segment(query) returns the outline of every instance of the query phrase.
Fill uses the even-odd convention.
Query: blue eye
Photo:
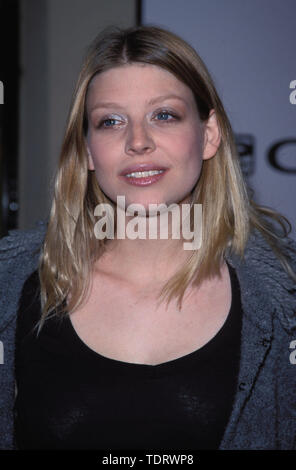
[[[116,125],[119,121],[117,119],[111,118],[110,119],[106,119],[101,122],[100,125],[100,126],[107,127],[112,127]]]
[[[101,120],[97,126],[97,128],[102,129],[109,129],[116,128],[123,124],[123,119],[119,116],[115,116],[113,117],[106,117]]]
[[[169,120],[169,116],[173,117],[172,116],[170,113],[163,111],[165,112],[161,112],[157,114],[157,116],[159,119],[160,120]]]
[[[179,118],[174,114],[173,113],[166,110],[161,110],[163,111],[160,111],[155,114],[155,118],[156,120],[164,122],[174,121]]]

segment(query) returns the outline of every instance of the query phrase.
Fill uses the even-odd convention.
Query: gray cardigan
[[[243,262],[238,256],[230,255],[225,258],[236,270],[240,285],[243,310],[241,353],[238,383],[232,411],[219,449],[296,449],[296,366],[291,359],[292,348],[291,342],[296,339],[296,292],[295,285],[286,273],[270,248],[259,233],[253,232],[249,239]],[[40,221],[36,228],[28,231],[15,230],[0,241],[0,339],[4,352],[4,361],[0,359],[0,449],[15,449],[13,434],[13,410],[15,394],[14,369],[15,329],[18,302],[21,290],[25,280],[37,267],[41,246],[46,230],[46,222]],[[295,242],[287,238],[283,244],[283,250],[291,259],[296,271]]]

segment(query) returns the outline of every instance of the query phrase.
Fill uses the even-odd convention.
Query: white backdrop
[[[296,36],[296,0],[202,0],[143,0],[143,24],[151,23],[166,27],[190,42],[204,60],[213,77],[229,117],[235,133],[241,143],[240,148],[244,147],[246,155],[242,157],[243,167],[248,174],[247,179],[249,184],[255,191],[255,200],[260,203],[272,207],[288,217],[293,227],[292,237],[296,238],[296,104],[293,104],[293,89],[289,86],[296,78],[295,44]],[[290,86],[296,87],[296,82]]]

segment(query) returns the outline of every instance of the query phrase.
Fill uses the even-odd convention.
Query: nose
[[[138,123],[134,124],[131,124],[128,130],[125,149],[126,153],[130,155],[144,154],[153,152],[155,149],[155,143],[153,138],[151,134],[149,133],[145,123]]]

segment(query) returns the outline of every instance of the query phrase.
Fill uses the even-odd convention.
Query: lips
[[[133,165],[126,168],[120,173],[120,176],[126,176],[126,175],[131,173],[148,171],[157,170],[162,170],[164,171],[168,169],[167,167],[160,166],[156,164],[147,164],[143,163],[141,164]]]

